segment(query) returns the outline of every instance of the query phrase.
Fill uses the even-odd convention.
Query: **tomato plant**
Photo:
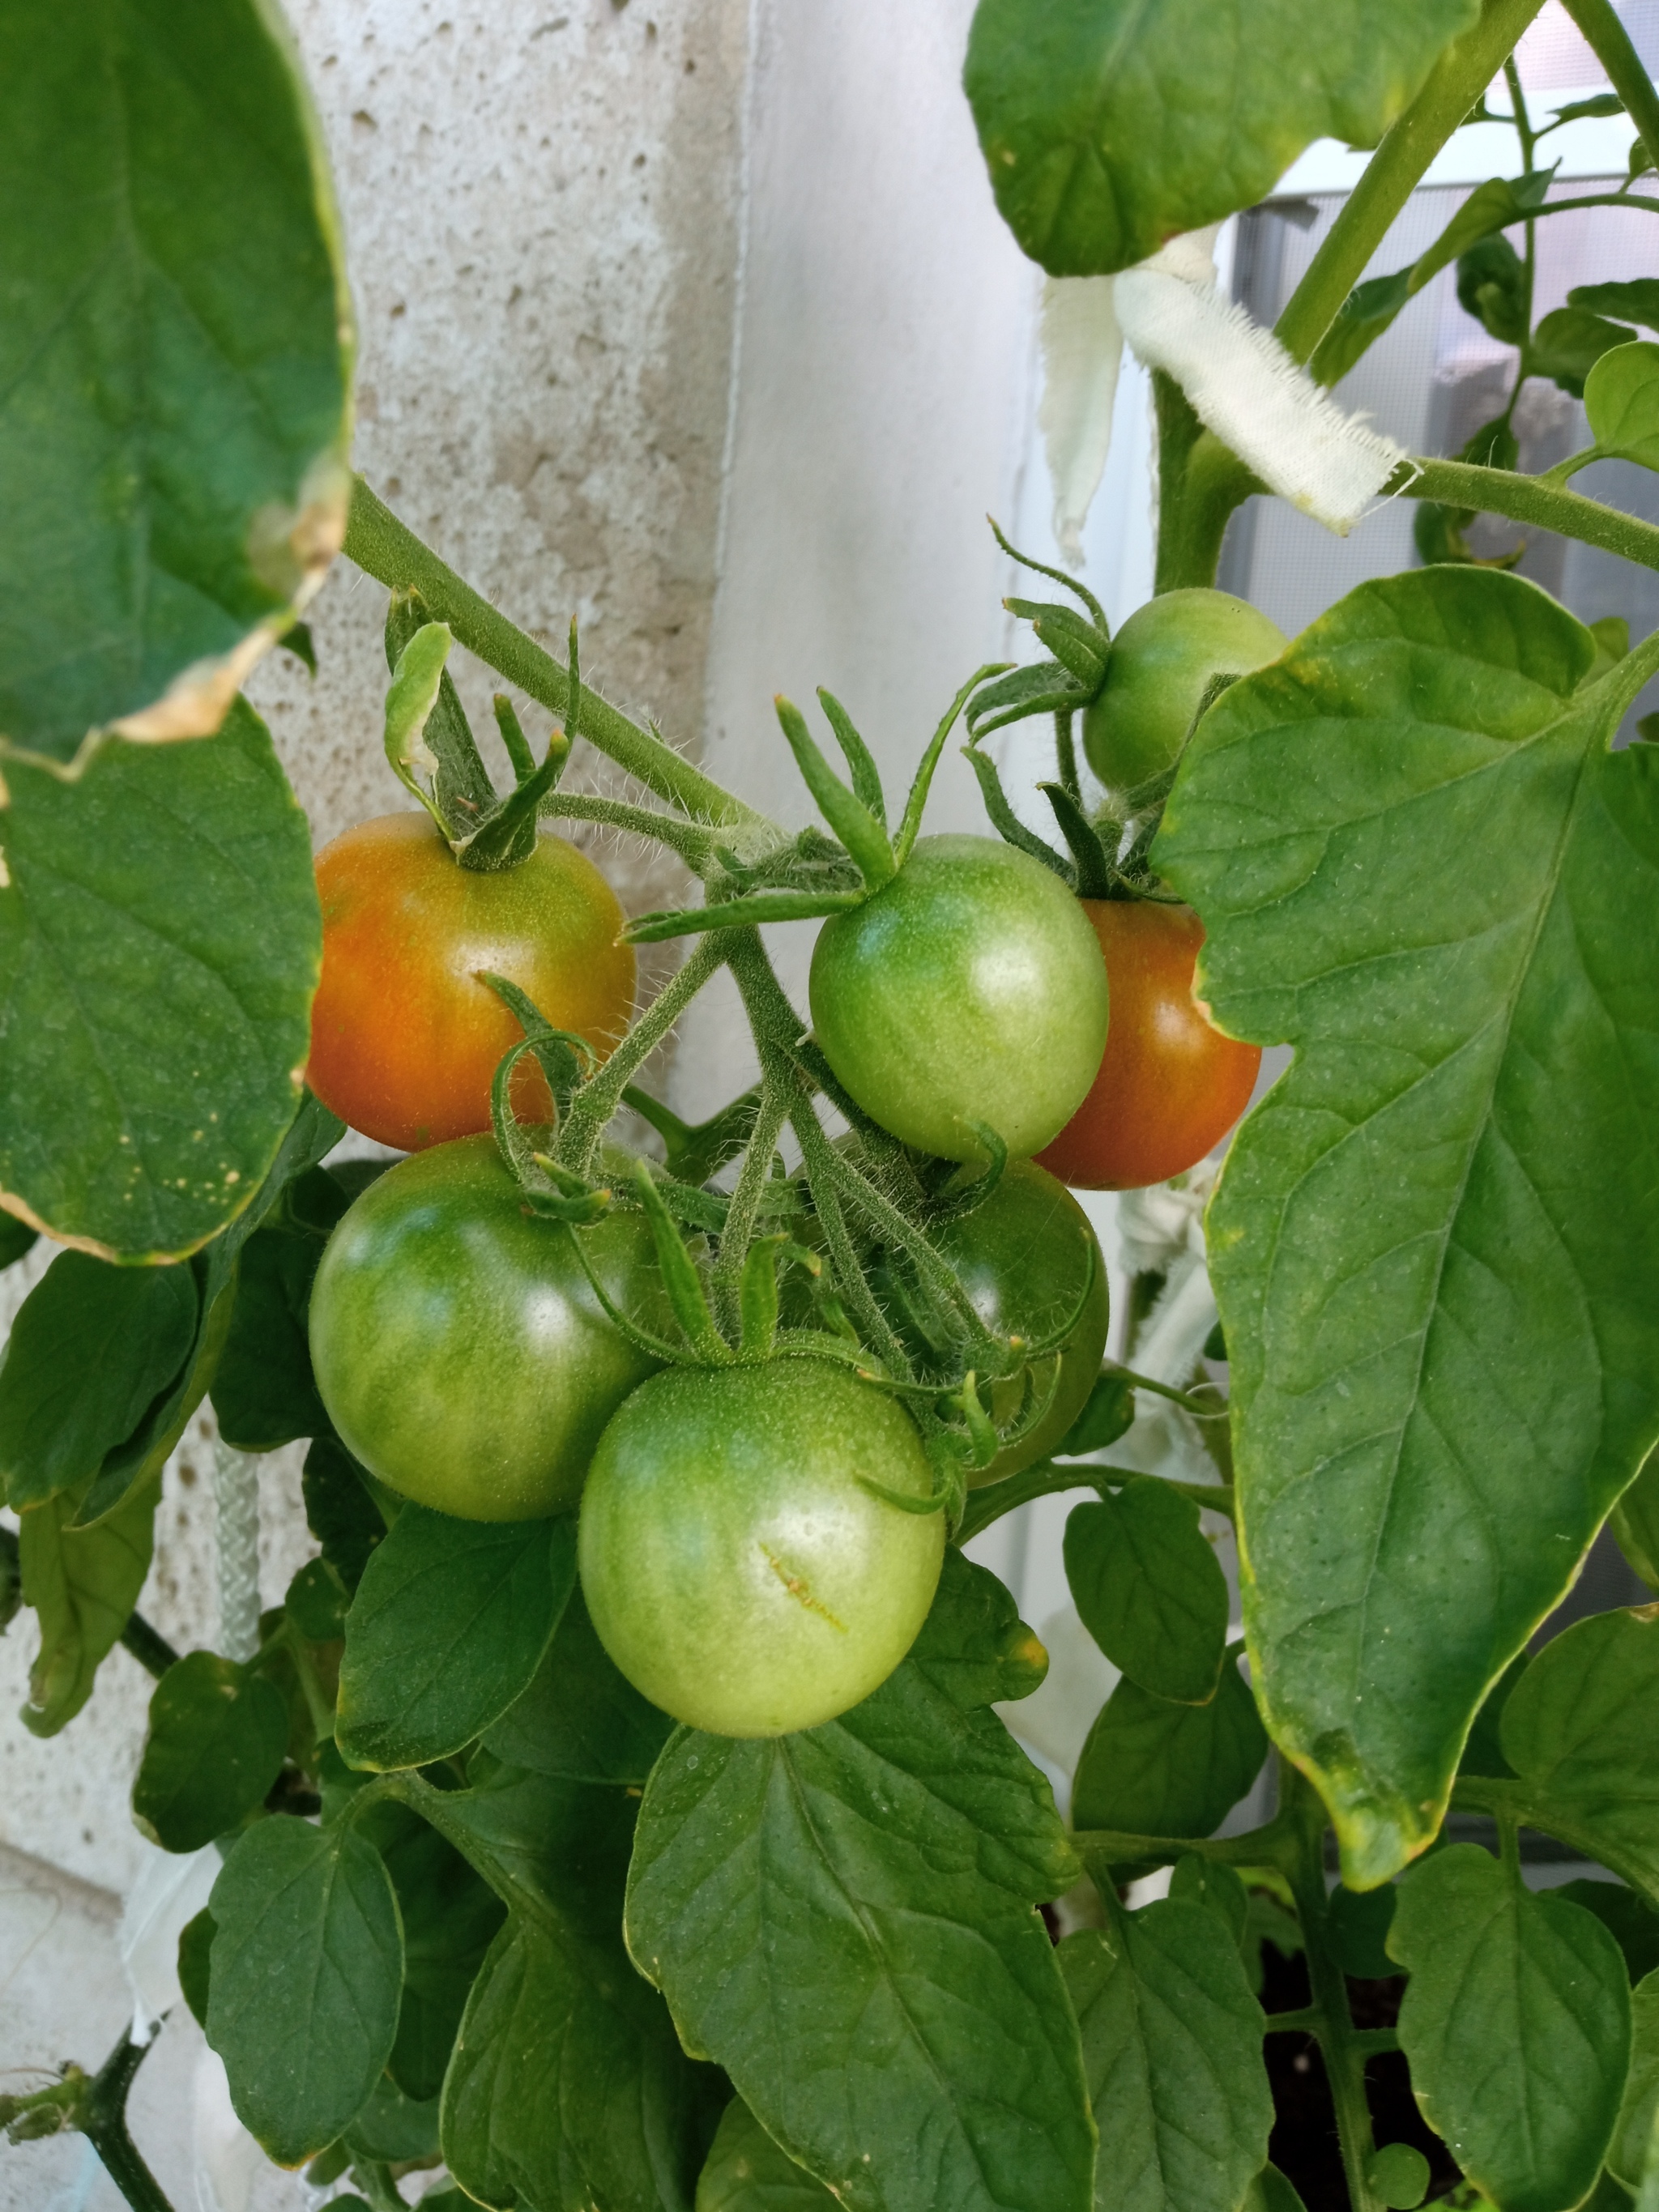
[[[656,1363],[621,1334],[600,1305],[586,1273],[590,1267],[611,1299],[650,1316],[655,1264],[648,1231],[639,1215],[622,1215],[580,1229],[530,1215],[491,1136],[487,1133],[442,1145],[401,1163],[361,1194],[332,1232],[311,1293],[309,1329],[317,1385],[337,1435],[374,1477],[400,1495],[459,1518],[489,1521],[532,1518],[569,1510],[580,1497],[588,1462],[608,1419]]]
[[[614,894],[594,864],[567,841],[544,834],[522,863],[504,871],[477,873],[459,866],[427,816],[413,812],[380,817],[341,834],[318,857],[317,873],[323,921],[323,967],[313,1011],[307,1079],[317,1094],[351,1127],[397,1150],[414,1150],[489,1128],[490,1084],[498,1061],[521,1033],[514,1018],[479,975],[495,971],[524,990],[555,1025],[583,1036],[601,1055],[618,1041],[632,1014],[635,963],[632,948],[617,941],[624,920]],[[532,1059],[514,1070],[514,1103],[524,1119],[545,1121],[551,1111],[545,1081]]]
[[[923,839],[902,871],[854,911],[833,916],[820,933],[811,962],[811,1002],[816,1035],[833,1071],[865,1111],[902,1140],[943,1157],[968,1160],[983,1149],[975,1125],[992,1127],[1016,1158],[1036,1152],[1058,1131],[1085,1094],[1105,1037],[1107,988],[1096,946],[1057,884],[1024,855],[983,838],[942,836]]]
[[[902,1658],[926,1618],[938,1580],[945,1532],[940,1516],[908,1514],[869,1485],[925,1500],[933,1487],[928,1462],[909,1415],[869,1384],[822,1362],[777,1361],[750,1368],[670,1370],[635,1392],[610,1423],[597,1450],[580,1524],[581,1587],[599,1638],[624,1674],[656,1705],[690,1726],[736,1737],[777,1735],[829,1721],[879,1686]]]
[[[1247,1106],[1261,1063],[1261,1047],[1229,1038],[1216,1028],[1195,995],[1194,969],[1204,936],[1203,925],[1189,908],[1146,900],[1103,900],[1081,902],[1102,945],[1111,992],[1112,1021],[1099,1072],[1081,1108],[1040,1157],[1043,1166],[1073,1188],[1121,1190],[1164,1181],[1190,1168],[1220,1140]]]
[[[1479,513],[1659,570],[1659,526],[1574,488],[1592,462],[1659,467],[1659,288],[1638,275],[1540,313],[1540,227],[1586,204],[1651,218],[1659,99],[1611,0],[1563,0],[1609,87],[1540,121],[1514,58],[1540,0],[1261,0],[1249,10],[976,0],[963,79],[995,203],[1045,286],[1046,398],[1061,543],[1077,528],[1127,342],[1154,374],[1157,588],[1118,628],[1077,577],[1003,549],[1065,598],[1008,601],[1043,657],[969,674],[925,748],[901,810],[842,702],[778,718],[822,823],[787,830],[584,685],[574,628],[562,660],[462,579],[348,469],[354,348],[325,154],[271,7],[70,9],[20,0],[0,85],[0,476],[12,498],[0,639],[0,1203],[46,1249],[0,1362],[1,1609],[39,1634],[22,1723],[43,1737],[74,1723],[116,1644],[155,1680],[131,1798],[143,1834],[180,1862],[133,1960],[200,2020],[241,2126],[281,2165],[383,2212],[442,2167],[433,2212],[752,2212],[783,2202],[875,2212],[1405,2212],[1426,2198],[1513,2212],[1654,2203],[1659,2187],[1659,1623],[1648,1606],[1559,1612],[1599,1541],[1659,1589],[1658,750],[1633,713],[1659,650],[1469,551]],[[387,592],[385,757],[421,811],[349,832],[321,860],[241,677],[268,643],[309,653],[303,610],[339,549]],[[1458,458],[1407,454],[1348,410],[1341,380],[1441,271],[1508,390]],[[1342,532],[1384,498],[1415,501],[1420,567],[1363,582],[1291,638],[1215,586],[1230,519],[1260,496]],[[1269,333],[1217,290],[1206,237],[1320,138],[1377,149]],[[210,1388],[220,1431],[218,1649],[176,1652],[141,1610],[165,1465]],[[169,2212],[125,2118],[145,2042],[125,2031],[106,2060],[0,2094],[11,2143],[81,2130],[136,2212]],[[724,975],[742,1003],[757,1079],[696,1127],[636,1086],[698,992]],[[1005,1516],[1071,1493],[1054,1684],[1042,1645],[973,1548]],[[1129,1282],[1116,1358],[1090,1226],[1042,1164],[1109,1188],[1168,1176],[1231,1126],[1267,1044],[1290,1060],[1212,1169],[1116,1209]],[[1404,268],[1372,267],[1443,149],[1487,143],[1505,100],[1518,151]],[[253,1449],[301,1438],[312,1559],[261,1613]],[[685,904],[632,920],[548,821],[656,840],[696,884]],[[459,643],[553,722],[540,754],[497,698],[513,790],[495,791],[446,665]],[[1538,477],[1516,469],[1521,400],[1540,381],[1583,401],[1589,443]],[[933,775],[959,720],[995,837],[921,836]],[[1550,135],[1622,114],[1635,143],[1622,185],[1563,191]],[[1035,716],[1053,774],[1011,798],[987,739]],[[817,922],[807,1019],[772,965],[763,926]],[[680,964],[631,1021],[633,945],[674,941]],[[414,1155],[386,1171],[332,1158],[345,1119]],[[584,744],[631,795],[560,786]],[[662,1140],[651,1164],[615,1149],[624,1106]],[[1542,1892],[1522,1838],[1585,1871]]]

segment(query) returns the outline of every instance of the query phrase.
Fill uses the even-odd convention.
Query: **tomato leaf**
[[[1659,755],[1607,745],[1653,655],[1643,647],[1588,688],[1595,639],[1537,587],[1506,574],[1444,568],[1364,584],[1312,626],[1278,665],[1233,686],[1204,720],[1178,774],[1154,860],[1206,921],[1198,987],[1229,1034],[1296,1046],[1294,1063],[1237,1133],[1208,1221],[1210,1261],[1230,1351],[1247,1625],[1256,1691],[1276,1741],[1316,1778],[1334,1816],[1352,1886],[1385,1880],[1436,1833],[1464,1735],[1487,1688],[1565,1592],[1601,1520],[1659,1434],[1650,1319],[1659,1289],[1659,1188],[1630,1177],[1659,1115],[1659,1073],[1643,1042],[1659,1024],[1659,976],[1643,947],[1659,939]]]
[[[1631,2050],[1631,1999],[1622,1954],[1602,1923],[1577,1906],[1528,1891],[1519,1878],[1478,1845],[1460,1844],[1433,1854],[1402,1879],[1389,1951],[1410,1973],[1398,2025],[1418,2104],[1468,2178],[1508,2212],[1553,2212],[1581,2202],[1596,2180],[1618,2112]]]
[[[1659,1912],[1638,1893],[1619,1881],[1598,1878],[1580,1878],[1559,1885],[1552,1893],[1590,1911],[1608,1928],[1624,1954],[1632,1987],[1659,1968]]]
[[[1652,1754],[1659,1724],[1659,1608],[1593,1614],[1554,1638],[1530,1663],[1504,1705],[1500,1735],[1504,1753],[1525,1789],[1528,1820],[1609,1864],[1659,1905],[1659,1771]]]
[[[402,1977],[402,1936],[392,1881],[377,1852],[348,1826],[320,1830],[290,1816],[259,1820],[239,1838],[215,1882],[210,1902],[213,1920],[207,2039],[224,2062],[236,2115],[277,2163],[293,2166],[337,2139],[367,2103],[394,2045]]]
[[[1199,228],[1261,200],[1304,148],[1323,135],[1372,146],[1414,95],[1444,46],[1475,21],[1475,0],[1400,0],[1382,12],[1352,0],[1260,0],[1218,9],[1202,0],[1060,0],[1034,15],[1026,0],[980,0],[971,30],[963,78],[999,207],[1024,250],[1054,275],[1109,274],[1147,258],[1176,234]]]
[[[1583,397],[1591,434],[1605,454],[1627,459],[1650,468],[1659,468],[1659,343],[1638,341],[1604,352],[1584,378]]]
[[[313,1442],[303,1465],[302,1490],[307,1526],[321,1547],[321,1553],[349,1590],[356,1590],[369,1559],[386,1534],[386,1522],[362,1481],[358,1464],[332,1435],[322,1435]]]
[[[241,1252],[228,1329],[210,1389],[221,1436],[227,1443],[244,1451],[264,1453],[295,1439],[326,1434],[331,1427],[313,1375],[306,1324],[311,1285],[324,1248],[323,1238],[271,1226],[253,1233]]]
[[[717,2058],[774,2140],[855,2212],[933,2212],[936,2206],[1081,2212],[1090,2204],[1094,2148],[1076,2029],[1043,1926],[1030,1907],[1068,1887],[1076,1869],[1047,1787],[987,1706],[1023,1641],[1012,1601],[993,1577],[950,1553],[933,1608],[910,1656],[875,1694],[835,1722],[793,1736],[745,1741],[678,1729],[655,1766],[641,1811],[625,1920],[630,1952],[666,1996],[685,2047]]]
[[[1607,2157],[1607,2170],[1634,2194],[1641,2190],[1659,2110],[1659,1972],[1649,1974],[1633,1990],[1632,1999],[1632,2032],[1630,2068]]]
[[[60,1252],[19,1309],[0,1359],[0,1479],[7,1502],[15,1509],[36,1505],[95,1474],[106,1455],[132,1435],[155,1399],[179,1374],[195,1342],[198,1316],[198,1285],[190,1267],[122,1269],[80,1252]]]
[[[271,1683],[235,1662],[198,1650],[168,1669],[150,1697],[149,1729],[132,1793],[133,1818],[142,1832],[167,1851],[191,1853],[228,1832],[263,1801],[281,1769],[289,1727],[285,1701]]]
[[[505,1916],[502,1903],[450,1842],[410,1810],[392,1805],[372,1808],[362,1819],[361,1831],[379,1850],[393,1884],[404,1932],[404,1981],[396,2038],[388,2063],[390,2075],[408,2099],[427,2101],[438,2096],[471,1988]]]
[[[1574,287],[1567,293],[1567,305],[1616,320],[1627,320],[1659,331],[1659,279],[1651,277]]]
[[[249,1204],[295,1119],[321,948],[307,826],[256,714],[238,700],[216,739],[151,749],[118,742],[105,747],[72,787],[46,770],[14,761],[5,771],[10,801],[0,812],[7,880],[0,889],[0,1022],[8,1040],[0,1091],[0,1181],[13,1204],[60,1238],[127,1258],[173,1258],[200,1246]]]
[[[1568,307],[1552,311],[1540,319],[1534,333],[1530,359],[1534,374],[1551,376],[1564,390],[1576,397],[1583,396],[1588,374],[1601,356],[1635,339],[1633,329],[1578,307]]]
[[[181,1992],[187,2008],[199,2026],[205,2031],[210,1979],[210,1948],[216,1930],[210,1909],[204,1907],[181,1929],[178,1939],[177,1964]]]
[[[126,720],[135,737],[185,737],[212,732],[252,659],[289,627],[341,542],[346,514],[349,311],[321,143],[286,40],[259,0],[118,0],[88,9],[26,0],[9,15],[8,65],[0,83],[0,203],[29,213],[1,234],[0,474],[7,486],[9,525],[0,556],[0,743],[62,764],[77,761],[89,732]],[[187,878],[167,869],[158,878],[175,900]]]
[[[1214,1697],[1204,1705],[1178,1704],[1152,1694],[1127,1677],[1117,1685],[1089,1733],[1073,1784],[1073,1820],[1078,1829],[1102,1828],[1165,1838],[1208,1837],[1254,1781],[1267,1753],[1267,1737],[1235,1660],[1224,1664]]]
[[[739,2096],[732,2098],[723,2115],[697,2185],[696,2212],[827,2212],[836,2201],[827,2189],[787,2156],[769,2137]]]
[[[485,1747],[507,1764],[577,1782],[643,1785],[674,1723],[629,1684],[599,1644],[578,1583],[573,1589],[551,1643],[524,1692],[483,1735]]]
[[[19,1716],[33,1734],[53,1735],[80,1711],[90,1695],[98,1666],[116,1643],[131,1616],[148,1574],[152,1554],[159,1481],[149,1481],[133,1491],[118,1510],[94,1528],[74,1528],[76,1493],[65,1492],[20,1515],[19,1536],[22,1595],[37,1613],[41,1644],[30,1674],[28,1700]]]
[[[358,2158],[385,2163],[435,2162],[440,2154],[440,2115],[436,2092],[422,2101],[407,2095],[388,2074],[378,2080],[369,2099],[342,2139],[347,2149]]]
[[[1249,1990],[1237,1945],[1217,1942],[1213,1915],[1200,1905],[1167,1899],[1068,1938],[1059,1948],[1058,1960],[1079,2023],[1090,2094],[1100,2136],[1095,2203],[1104,2212],[1206,2212],[1237,2204],[1265,2160],[1274,2111],[1262,2056],[1262,2010]]]
[[[1107,1657],[1133,1682],[1162,1698],[1188,1704],[1203,1704],[1215,1694],[1224,1656],[1229,1605],[1226,1579],[1213,1549],[1200,1532],[1198,1504],[1160,1480],[1127,1481],[1119,1492],[1074,1508],[1066,1522],[1063,1548],[1066,1577],[1079,1616]]]
[[[618,1926],[635,1806],[624,1794],[502,1769],[481,1787],[462,1793],[423,1792],[422,1802],[509,1905],[509,1917],[492,1945],[469,2000],[442,2093],[442,2147],[451,2170],[471,2196],[495,2207],[598,2206],[601,2212],[687,2212],[707,2136],[703,2110],[710,2081],[683,2056],[662,2001],[630,1967]]]
[[[421,1765],[457,1752],[500,1717],[529,1684],[552,1638],[574,1584],[575,1568],[574,1518],[507,1523],[465,1522],[413,1504],[406,1505],[364,1570],[346,1622],[345,1652],[341,1668],[337,1741],[352,1765],[382,1771]]]

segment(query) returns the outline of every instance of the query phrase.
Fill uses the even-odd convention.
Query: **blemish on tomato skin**
[[[776,1555],[762,1541],[757,1547],[787,1592],[808,1610],[819,1615],[840,1633],[847,1633],[846,1626],[811,1592],[809,1586],[801,1577],[793,1575]]]

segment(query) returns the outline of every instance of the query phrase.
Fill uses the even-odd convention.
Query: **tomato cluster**
[[[615,1662],[641,1692],[684,1723],[738,1736],[813,1727],[870,1693],[902,1658],[928,1610],[944,1552],[950,1482],[995,1483],[1051,1453],[1077,1419],[1099,1372],[1109,1322],[1105,1268],[1091,1226],[1065,1184],[1109,1188],[1162,1179],[1208,1151],[1246,1103],[1260,1054],[1216,1032],[1193,993],[1201,927],[1189,910],[1152,898],[1079,899],[1062,876],[1007,842],[965,836],[924,838],[820,931],[809,987],[823,1079],[857,1124],[839,1158],[876,1194],[885,1163],[909,1178],[904,1207],[868,1204],[856,1255],[872,1328],[899,1360],[895,1376],[854,1373],[813,1298],[786,1295],[784,1345],[715,1342],[687,1324],[684,1271],[665,1270],[669,1215],[580,1197],[562,1213],[531,1202],[490,1132],[493,1073],[523,1031],[483,975],[506,976],[550,1024],[608,1052],[626,1029],[635,974],[614,895],[574,848],[544,836],[513,866],[467,871],[422,816],[368,822],[319,856],[325,951],[308,1069],[314,1089],[356,1127],[411,1154],[364,1190],[334,1231],[313,1289],[309,1330],[318,1390],[341,1439],[386,1490],[460,1518],[511,1521],[580,1510],[580,1570],[591,1619]],[[1259,618],[1228,602],[1205,609],[1178,668],[1180,623],[1147,611],[1143,669],[1128,650],[1087,739],[1103,772],[1137,780],[1179,745],[1215,662],[1267,644]],[[788,1234],[827,1259],[836,1248],[804,1170]],[[554,1117],[544,1076],[526,1056],[511,1091],[520,1121]]]

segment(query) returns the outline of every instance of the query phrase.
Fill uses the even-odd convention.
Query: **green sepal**
[[[1014,562],[1034,573],[1043,575],[1068,591],[1087,609],[1093,628],[1103,641],[1109,642],[1110,627],[1101,603],[1080,580],[1061,568],[1040,562],[1012,545],[992,515],[986,518],[998,546]]]
[[[923,810],[944,744],[971,694],[988,678],[1001,674],[1010,664],[1003,662],[982,665],[958,690],[946,713],[939,724],[920,763],[908,795],[902,822],[893,845],[894,858],[900,867],[908,860],[920,834]]]
[[[977,740],[1006,726],[1045,713],[1069,711],[1088,703],[1090,695],[1056,659],[1020,667],[979,691],[968,707],[965,721],[971,738]]]
[[[1075,891],[1077,867],[1025,826],[1015,814],[1005,794],[996,765],[973,742],[962,749],[978,780],[988,816],[1003,840],[1048,867]]]
[[[761,1090],[757,1084],[701,1124],[688,1125],[663,1103],[632,1085],[623,1090],[622,1101],[658,1132],[665,1142],[666,1167],[672,1176],[692,1186],[704,1182],[743,1151],[753,1129]]]
[[[424,744],[424,730],[435,706],[445,664],[453,641],[447,624],[427,623],[416,632],[401,651],[394,665],[385,702],[384,746],[388,763],[402,784],[425,809],[446,840],[450,835],[450,826],[432,791],[422,786],[414,771],[417,764],[430,769],[435,781],[437,760]]]
[[[582,697],[577,625],[573,617],[568,634],[568,684],[564,730],[550,734],[544,763],[527,775],[519,772],[519,753],[508,743],[517,776],[516,788],[469,835],[452,841],[459,865],[479,872],[497,872],[521,865],[535,851],[538,836],[538,811],[541,800],[556,787],[577,735]],[[508,725],[500,710],[505,706],[520,749],[528,751],[509,702],[497,698],[496,718],[506,742]]]
[[[1101,838],[1071,793],[1060,783],[1044,781],[1037,787],[1046,796],[1075,861],[1075,890],[1079,898],[1105,899],[1115,884],[1115,871]]]
[[[857,729],[839,701],[823,686],[817,692],[847,763],[854,795],[885,835],[887,824],[885,799],[877,764]]]
[[[652,1177],[648,1163],[641,1160],[635,1170],[635,1193],[651,1227],[665,1291],[676,1319],[693,1352],[704,1359],[722,1363],[730,1358],[730,1351],[715,1326],[698,1269]]]
[[[437,676],[434,696],[422,719],[421,736],[432,778],[431,799],[423,799],[447,840],[466,836],[496,808],[496,793],[477,748],[455,686],[446,667]],[[432,622],[422,594],[413,589],[394,592],[388,605],[384,635],[388,667],[395,672],[401,657],[419,631]]]
[[[538,772],[533,753],[511,700],[505,693],[495,693],[492,698],[492,708],[501,737],[514,771],[516,782],[521,785]]]
[[[873,890],[893,876],[896,863],[884,829],[863,803],[836,777],[811,736],[799,709],[780,694],[774,701],[777,718],[803,777],[830,826],[858,865],[868,888]]]

